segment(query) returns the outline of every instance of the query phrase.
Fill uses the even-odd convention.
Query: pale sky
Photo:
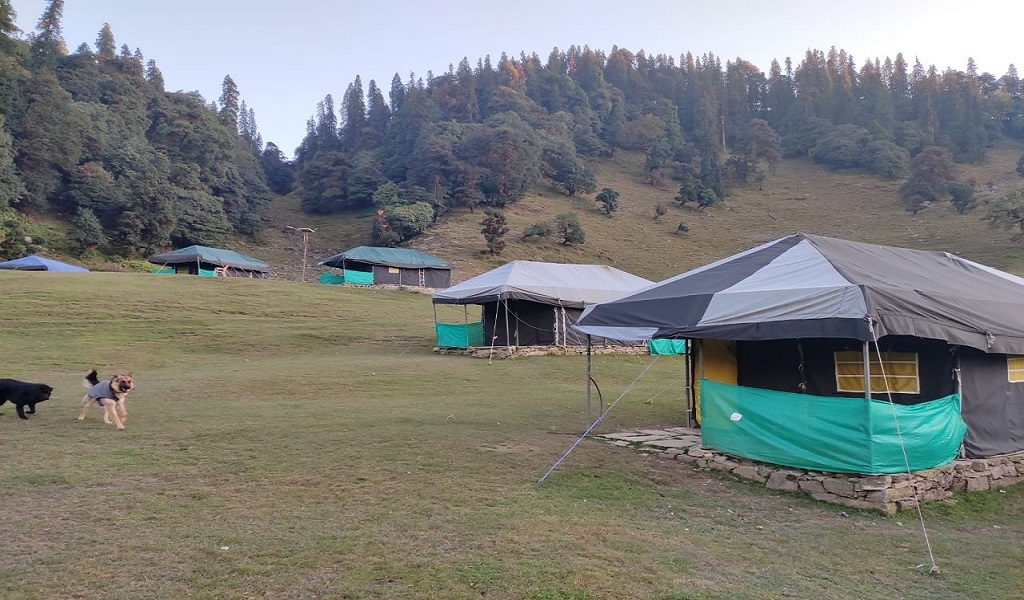
[[[715,54],[723,61],[742,57],[767,72],[772,59],[792,57],[795,67],[808,49],[845,49],[860,67],[867,59],[894,57],[901,51],[911,66],[917,58],[926,66],[964,70],[970,56],[980,71],[1002,76],[1011,62],[1023,69],[1024,4],[1018,1],[904,0],[809,2],[790,0],[733,0],[729,2],[678,0],[613,1],[609,0],[517,0],[513,2],[393,0],[65,0],[62,32],[71,53],[83,42],[93,46],[104,23],[109,23],[119,49],[123,43],[158,63],[168,91],[199,91],[208,102],[219,99],[224,76],[230,74],[255,118],[264,142],[275,142],[289,157],[305,135],[305,124],[328,93],[339,107],[346,88],[359,74],[365,91],[373,78],[387,98],[393,75],[425,77],[428,70],[439,75],[466,56],[472,65],[488,54],[495,64],[503,51],[511,57],[535,53],[545,60],[553,47],[585,46],[608,52],[613,45],[650,55]],[[46,0],[12,0],[18,24],[26,33],[34,30]]]

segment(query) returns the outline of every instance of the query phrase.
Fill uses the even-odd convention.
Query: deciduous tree
[[[585,243],[585,233],[576,214],[572,212],[569,212],[556,215],[555,230],[562,245],[578,245]]]
[[[618,201],[619,193],[612,188],[605,187],[600,191],[594,199],[602,204],[602,209],[609,218],[618,208]]]
[[[494,208],[486,208],[484,212],[484,217],[480,224],[482,227],[481,232],[485,239],[489,253],[493,255],[500,255],[506,245],[505,237],[509,231],[508,222],[504,211]]]

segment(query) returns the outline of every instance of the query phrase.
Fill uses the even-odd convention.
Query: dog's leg
[[[28,405],[28,409],[26,412],[29,414],[36,414],[35,405],[34,403]]]
[[[127,415],[126,402],[124,398],[116,403],[116,408],[120,418],[121,424],[126,424]]]
[[[95,400],[88,395],[84,395],[82,402],[82,407],[78,416],[78,420],[84,420],[86,413],[93,402]]]
[[[15,403],[16,409],[17,414],[19,418],[23,419],[27,419],[27,417],[24,410],[24,405],[19,403]]]
[[[111,399],[103,399],[103,406],[105,411],[104,422],[108,424],[114,424],[118,430],[122,430],[125,428],[118,415],[116,410],[117,402]]]

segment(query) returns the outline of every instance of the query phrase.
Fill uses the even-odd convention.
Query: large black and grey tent
[[[411,249],[359,246],[330,257],[317,264],[341,269],[341,275],[331,275],[321,278],[322,283],[345,283],[365,285],[381,284],[414,287],[441,288],[449,286],[451,281],[451,266],[446,260]]]
[[[586,306],[650,285],[651,281],[605,265],[551,263],[528,261],[513,261],[502,266],[435,293],[432,300],[435,305],[481,305],[482,311],[481,320],[462,324],[438,323],[438,345],[454,347],[484,345],[510,346],[553,345],[580,345],[585,340],[570,327]]]
[[[824,470],[868,473],[904,471],[903,448],[913,469],[945,464],[961,453],[973,458],[1024,450],[1024,279],[947,253],[896,248],[796,233],[666,280],[648,288],[587,308],[575,327],[584,334],[624,339],[673,338],[694,340],[697,399],[705,444],[733,454],[780,464]]]
[[[269,278],[270,266],[264,262],[243,254],[230,250],[195,245],[151,256],[147,261],[162,267],[161,272],[210,276]]]

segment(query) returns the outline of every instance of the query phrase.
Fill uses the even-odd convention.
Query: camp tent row
[[[586,306],[650,285],[651,281],[606,265],[552,263],[528,261],[514,261],[433,294],[438,345],[442,347],[559,345],[569,346],[585,344],[585,339],[571,327]],[[462,322],[438,322],[437,305],[459,305],[463,307]],[[480,305],[481,318],[469,318],[467,305]]]
[[[703,445],[732,454],[771,463],[831,472],[892,473],[906,470],[903,449],[912,470],[947,464],[959,455],[982,457],[1024,450],[1024,279],[947,253],[889,247],[796,233],[586,309],[574,327],[583,334],[624,339],[675,338],[696,340],[694,366]]]
[[[242,277],[257,278],[269,278],[271,269],[267,263],[235,251],[196,245],[158,254],[148,258],[149,262],[162,268],[155,272],[210,276]]]

